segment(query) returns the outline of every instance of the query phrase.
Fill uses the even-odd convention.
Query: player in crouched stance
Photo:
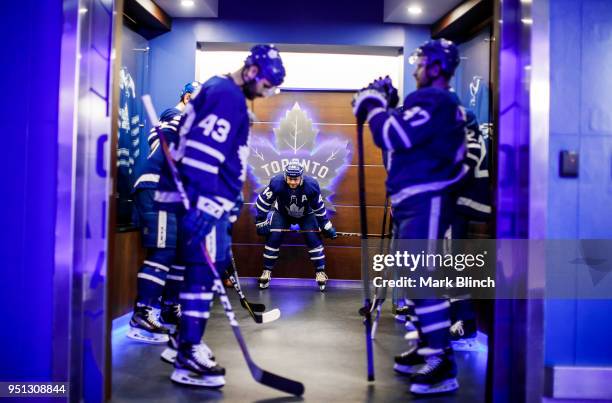
[[[263,254],[264,260],[264,270],[258,280],[260,289],[265,289],[269,287],[272,271],[278,257],[284,233],[289,230],[291,224],[298,224],[303,232],[305,242],[308,248],[310,258],[315,268],[315,278],[320,290],[324,292],[328,278],[325,272],[325,258],[324,249],[319,231],[332,240],[338,236],[331,222],[328,218],[318,182],[314,178],[304,175],[302,166],[295,162],[292,162],[285,167],[285,172],[272,178],[269,184],[259,195],[255,204],[257,210],[256,221],[257,235],[266,236],[266,241]]]

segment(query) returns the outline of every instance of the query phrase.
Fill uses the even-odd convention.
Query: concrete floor
[[[324,294],[313,288],[273,287],[263,292],[252,286],[245,286],[247,295],[252,301],[265,303],[268,309],[279,307],[283,313],[280,319],[268,324],[255,324],[240,306],[233,290],[228,290],[242,330],[253,358],[259,366],[267,370],[302,382],[306,386],[303,398],[295,398],[256,383],[252,378],[220,306],[216,303],[208,325],[205,340],[215,353],[220,364],[227,369],[226,384],[222,389],[214,390],[176,386],[168,379],[173,367],[158,359],[163,346],[147,345],[130,340],[125,335],[127,328],[123,326],[113,332],[113,402],[171,402],[204,401],[251,402],[404,402],[413,400],[423,402],[483,402],[484,398],[486,351],[463,353],[456,353],[459,370],[460,389],[455,395],[416,399],[408,392],[409,384],[406,378],[395,374],[392,368],[393,356],[407,348],[402,336],[403,325],[395,322],[387,302],[381,319],[375,344],[376,381],[370,385],[366,382],[364,328],[356,310],[361,306],[361,291],[353,289],[328,289]]]

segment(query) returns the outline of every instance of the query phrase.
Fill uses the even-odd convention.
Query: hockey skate
[[[422,395],[453,392],[459,388],[459,384],[456,378],[457,374],[457,369],[452,350],[443,353],[424,357],[426,364],[416,372],[411,378],[412,384],[410,388],[411,392],[417,395]]]
[[[395,320],[399,322],[403,322],[407,321],[408,316],[410,307],[406,305],[405,306],[397,307],[395,310]]]
[[[476,324],[474,320],[465,320],[467,321],[458,320],[449,328],[452,346],[455,351],[477,351],[479,347],[477,339],[477,335]]]
[[[176,330],[176,326],[180,323],[181,313],[181,307],[179,303],[173,303],[163,302],[161,309],[160,317],[162,324],[172,332]]]
[[[180,384],[204,387],[213,388],[221,388],[225,383],[225,369],[209,358],[210,349],[202,343],[195,345],[189,345],[179,348],[177,356],[174,365],[175,368],[171,376],[172,381]]]
[[[168,339],[169,330],[163,326],[158,319],[158,310],[152,307],[137,303],[129,324],[130,328],[127,334],[127,337],[143,342],[157,344],[166,343]]]
[[[409,321],[408,319],[405,323],[406,334],[404,335],[404,339],[410,341],[417,342],[420,338],[419,333],[414,321],[411,319],[416,319],[409,316]]]
[[[178,351],[178,332],[170,334],[167,346],[161,354],[160,357],[163,361],[170,364],[174,364]],[[214,361],[215,359],[211,349],[202,341],[201,345],[203,349],[207,351],[208,356],[210,360]]]
[[[316,271],[315,278],[316,281],[319,287],[319,291],[324,291],[326,287],[326,283],[328,279],[328,277],[324,271],[320,270]]]
[[[259,287],[261,289],[268,289],[271,278],[271,270],[265,269],[264,269],[261,275],[258,279]]]
[[[407,375],[415,374],[420,366],[425,365],[425,358],[421,355],[417,354],[417,346],[395,357],[395,363],[393,369],[397,372],[402,374]]]

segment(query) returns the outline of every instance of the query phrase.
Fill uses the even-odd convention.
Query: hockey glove
[[[369,88],[365,88],[356,93],[352,101],[353,112],[359,122],[365,122],[370,111],[376,108],[387,108],[387,100],[385,94],[377,89]]]
[[[229,216],[228,218],[231,224],[234,224],[238,219],[240,215],[241,209],[244,203],[244,201],[242,193],[240,193],[239,196],[236,201],[235,204],[229,212]]]
[[[391,78],[388,75],[384,78],[379,78],[370,84],[367,88],[374,89],[384,94],[389,108],[396,108],[399,102],[399,97],[397,89],[393,86]]]
[[[327,238],[332,239],[336,239],[337,237],[337,233],[331,222],[332,221],[327,221],[327,222],[324,226],[322,231],[324,236]]]
[[[185,236],[189,243],[200,243],[212,229],[217,220],[217,218],[197,208],[191,208],[187,213],[183,219],[183,228],[185,232]]]
[[[269,234],[270,230],[269,224],[267,220],[265,221],[257,222],[256,225],[257,234],[261,236],[266,236]]]

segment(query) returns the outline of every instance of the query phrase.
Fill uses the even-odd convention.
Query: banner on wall
[[[329,134],[322,136],[319,130],[313,127],[312,121],[296,102],[280,121],[279,126],[273,129],[273,138],[262,136],[252,136],[250,142],[249,169],[256,184],[254,188],[257,193],[267,185],[272,177],[283,172],[285,167],[292,161],[297,160],[304,168],[305,174],[314,177],[319,183],[321,190],[321,194],[328,210],[336,211],[330,199],[333,195],[335,185],[343,175],[345,168],[350,160],[350,145],[348,140]]]

